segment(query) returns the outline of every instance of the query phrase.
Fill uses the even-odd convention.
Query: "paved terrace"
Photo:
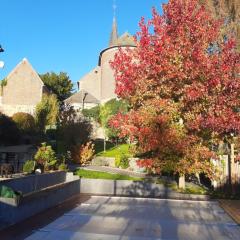
[[[240,228],[224,211],[217,202],[211,201],[189,201],[139,198],[117,197],[91,196],[83,195],[55,208],[49,210],[19,224],[10,228],[1,234],[1,238],[15,240],[15,239],[38,240],[42,239],[47,240],[86,240],[128,240],[172,240],[176,239],[189,240],[206,240],[210,239],[215,240],[238,240],[240,235]]]

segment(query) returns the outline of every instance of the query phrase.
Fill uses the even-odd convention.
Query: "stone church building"
[[[118,51],[119,47],[123,48],[130,47],[135,47],[135,43],[133,37],[127,32],[120,36],[118,35],[116,19],[114,18],[108,47],[102,50],[99,55],[98,61],[98,65],[95,67],[78,81],[78,92],[64,101],[73,106],[75,110],[80,110],[84,108],[90,108],[116,97],[115,92],[115,81],[114,74],[109,62],[113,59],[116,52]],[[37,73],[27,59],[25,57],[12,71],[5,79],[7,83],[3,86],[0,86],[0,112],[10,116],[18,112],[25,112],[34,115],[36,106],[41,100],[44,93],[50,93]]]
[[[116,52],[118,51],[119,47],[123,48],[130,47],[135,47],[134,38],[130,34],[126,32],[122,35],[118,37],[117,24],[116,19],[114,18],[108,47],[102,50],[99,55],[98,61],[98,65],[95,67],[78,81],[78,92],[65,101],[74,106],[75,109],[90,108],[100,103],[103,103],[113,98],[116,98],[115,91],[115,81],[114,74],[109,62],[113,59]]]
[[[35,110],[36,105],[40,102],[44,93],[49,93],[46,87],[40,78],[38,74],[33,68],[25,57],[12,71],[6,78],[6,85],[1,87],[0,88],[0,112],[1,112],[11,117],[14,113],[21,112],[25,112],[33,115]]]

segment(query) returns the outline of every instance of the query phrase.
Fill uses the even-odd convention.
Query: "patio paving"
[[[148,240],[171,240],[177,239],[188,240],[206,240],[210,239],[227,240],[229,239],[238,240],[240,235],[240,228],[225,212],[216,201],[197,201],[175,200],[117,197],[91,196],[71,210],[66,212],[61,216],[47,225],[38,229],[29,236],[24,239],[29,240],[38,240],[42,239],[47,240],[75,240],[79,239],[83,240],[87,239],[102,240]]]

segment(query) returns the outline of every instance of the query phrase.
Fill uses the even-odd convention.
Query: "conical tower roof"
[[[116,19],[114,16],[113,21],[112,29],[110,37],[109,46],[110,47],[117,45],[118,37],[117,24]]]

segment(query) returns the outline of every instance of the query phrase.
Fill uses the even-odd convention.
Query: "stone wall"
[[[24,112],[32,114],[34,113],[35,106],[40,102],[42,98],[43,90],[44,85],[42,81],[27,59],[23,59],[7,77],[6,79],[7,83],[3,88],[1,101],[1,105],[0,107],[5,114],[10,116],[17,112]]]
[[[3,97],[2,102],[3,104],[12,105],[35,105],[40,102],[42,97],[42,93],[43,83],[38,75],[26,59],[23,59],[23,61],[19,63],[15,69],[8,75],[7,80],[7,84],[3,89]]]
[[[0,103],[0,111],[6,115],[8,116],[12,116],[14,114],[18,112],[23,112],[28,113],[32,115],[34,115],[35,111],[35,107],[37,106],[33,105],[15,105],[3,104],[1,105]]]
[[[81,103],[71,103],[71,106],[73,106],[74,110],[82,110],[83,104]],[[93,103],[84,103],[84,109],[90,109],[98,105],[99,104]]]
[[[115,80],[114,73],[110,65],[109,61],[113,60],[114,58],[114,56],[118,50],[118,47],[114,47],[116,48],[112,48],[108,49],[102,53],[101,60],[101,67],[102,71],[101,78],[101,102],[105,102],[113,98],[116,98],[115,89]]]

